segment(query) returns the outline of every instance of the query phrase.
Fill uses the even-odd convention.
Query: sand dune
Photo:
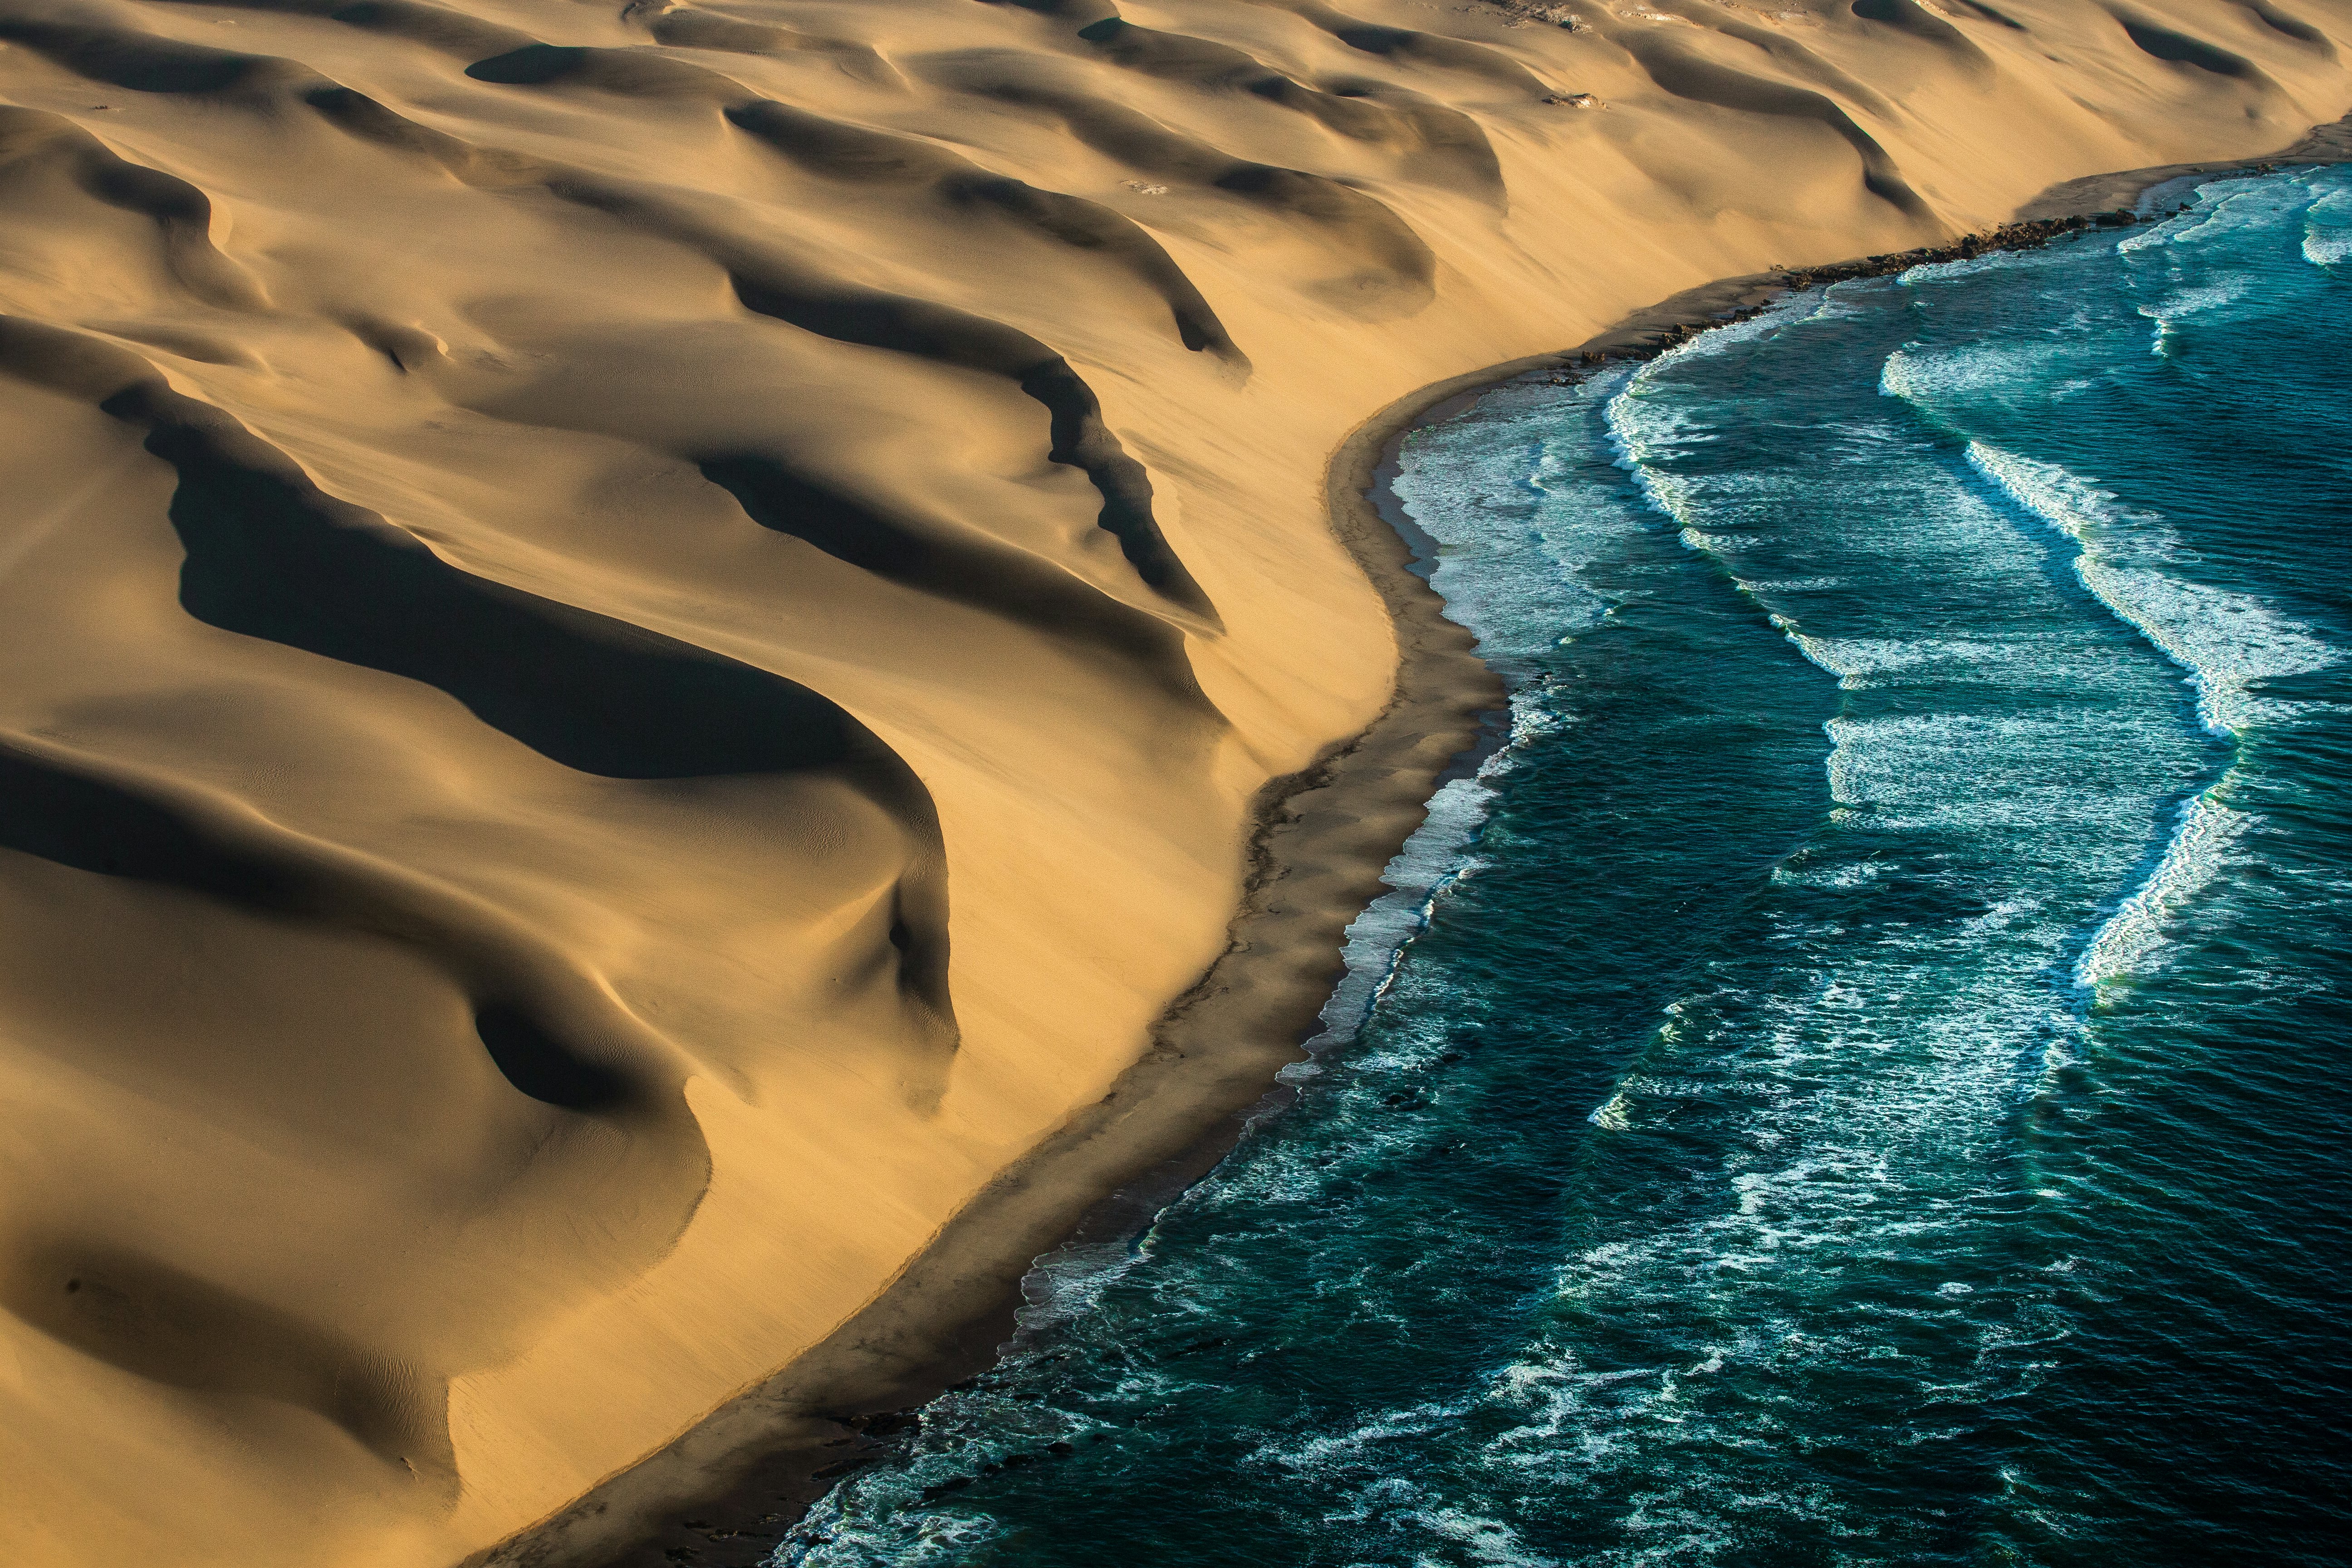
[[[2345,0],[0,0],[0,1556],[12,1564],[444,1565],[528,1529],[827,1338],[882,1294],[982,1189],[1147,1058],[1153,1023],[1224,948],[1260,792],[1362,728],[1390,697],[1397,640],[1324,509],[1324,464],[1351,426],[1419,384],[1577,342],[1630,309],[1711,277],[1899,248],[1999,221],[2044,186],[2102,170],[2265,153],[2352,103]]]

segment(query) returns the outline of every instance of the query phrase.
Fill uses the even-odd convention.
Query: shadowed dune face
[[[1851,145],[1861,160],[1864,189],[1908,217],[1925,218],[1931,210],[1903,177],[1885,150],[1855,122],[1846,110],[1825,95],[1719,64],[1671,39],[1642,41],[1632,49],[1653,82],[1675,97],[1754,115],[1818,122]]]
[[[2270,79],[2246,58],[2129,12],[2117,9],[2114,14],[2134,45],[2153,58],[2239,81],[2260,89],[2273,87]]]
[[[812,174],[850,186],[920,186],[946,214],[967,213],[995,217],[1068,249],[1120,267],[1165,300],[1185,349],[1212,351],[1244,372],[1248,364],[1197,289],[1146,229],[1101,205],[991,174],[946,148],[821,118],[764,99],[729,106],[727,119]]]
[[[909,62],[909,68],[940,87],[1031,112],[1164,195],[1171,185],[1209,202],[1225,199],[1272,215],[1286,231],[1285,270],[1306,269],[1294,284],[1311,299],[1367,321],[1413,313],[1431,300],[1435,258],[1425,241],[1385,204],[1331,177],[1234,157],[1211,142],[1182,134],[1106,95],[1073,87],[1060,71],[1014,51],[987,50],[942,55]]]
[[[0,1558],[12,1567],[442,1568],[539,1521],[849,1321],[985,1185],[1150,1050],[1152,1021],[1222,949],[1258,790],[1360,729],[1389,699],[1395,642],[1323,514],[1322,462],[1357,421],[1418,384],[1580,340],[1624,310],[1709,277],[1917,245],[2094,169],[2268,151],[2344,109],[2345,0],[1791,0],[1786,6],[1586,0],[0,0]]]
[[[266,303],[249,277],[212,246],[212,204],[201,190],[167,174],[125,161],[68,119],[37,110],[0,105],[0,196],[18,214],[80,207],[92,201],[142,221],[148,228],[144,234],[125,233],[118,243],[134,251],[151,251],[177,285],[198,301],[233,310],[254,309]]]
[[[1394,155],[1399,172],[1433,184],[1475,189],[1502,198],[1501,172],[1491,144],[1475,119],[1396,85],[1361,79],[1338,78],[1319,89],[1290,79],[1244,51],[1201,39],[1153,31],[1114,16],[1081,27],[1075,35],[1125,68],[1187,85],[1208,95],[1245,92],[1306,117],[1339,136],[1381,147]]]
[[[457,1482],[446,1419],[446,1386],[421,1369],[384,1361],[365,1349],[201,1279],[133,1254],[62,1240],[30,1246],[19,1254],[0,1294],[9,1310],[96,1359],[152,1382],[248,1401],[290,1405],[321,1418],[381,1459],[409,1471],[420,1483],[447,1494]]]

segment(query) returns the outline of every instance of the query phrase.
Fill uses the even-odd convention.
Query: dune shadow
[[[454,1497],[458,1481],[446,1415],[446,1380],[343,1339],[329,1331],[127,1248],[58,1237],[25,1246],[0,1275],[0,1306],[58,1341],[142,1378],[194,1392],[270,1400],[305,1409],[332,1424],[387,1465],[401,1466],[445,1497]]]
[[[1838,104],[1823,94],[1761,78],[1718,64],[1667,40],[1639,38],[1627,40],[1627,47],[1655,85],[1677,98],[1748,113],[1818,122],[1845,140],[1860,158],[1864,188],[1913,220],[1933,220],[1933,212],[1904,177],[1892,156]]]
[[[2241,56],[2158,24],[2146,17],[2118,9],[2111,12],[2134,46],[2150,57],[2170,64],[2178,64],[2243,82],[2257,89],[2276,90],[2274,82],[2252,61]]]
[[[852,761],[854,723],[835,704],[793,682],[630,625],[462,573],[374,514],[324,494],[294,467],[218,412],[152,384],[138,384],[104,400],[104,412],[148,428],[147,448],[172,464],[180,478],[169,516],[187,552],[180,584],[183,606],[205,624],[429,684],[449,694],[487,723],[562,765],[609,778],[668,779],[835,768]]]
[[[53,760],[0,742],[0,847],[82,871],[178,889],[253,913],[391,938],[431,955],[466,989],[490,998],[478,1003],[477,1028],[492,1063],[517,1090],[544,1103],[584,1113],[625,1113],[650,1110],[656,1097],[649,1079],[567,1045],[520,999],[543,989],[523,963],[412,898],[343,874],[318,861],[238,840],[159,799]]]

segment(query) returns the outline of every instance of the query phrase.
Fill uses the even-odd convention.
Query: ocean
[[[1568,384],[1513,382],[1405,442],[1392,491],[1433,548],[1432,579],[1513,689],[1507,742],[1442,795],[1351,937],[1351,970],[1285,1109],[1130,1244],[1066,1247],[1032,1275],[1021,1333],[996,1371],[930,1404],[894,1459],[850,1476],[790,1533],[775,1561],[794,1565],[1265,1565],[2342,1563],[2352,1560],[2352,174],[2294,171],[2165,193],[2166,220],[1805,294],[1662,356]]]

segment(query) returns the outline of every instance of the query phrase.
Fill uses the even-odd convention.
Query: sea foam
[[[2318,267],[2331,268],[2352,260],[2352,193],[2331,191],[2311,205],[2305,215],[2305,233],[2300,250],[2306,260]]]
[[[2075,965],[2074,978],[2078,985],[2093,989],[2124,977],[2155,972],[2168,946],[2164,930],[2228,863],[2231,847],[2259,818],[2217,803],[2209,791],[2188,803],[2155,870],[2098,930]]]
[[[2185,289],[2156,302],[2138,306],[2138,313],[2156,322],[2150,350],[2160,357],[2169,357],[2179,322],[2192,316],[2219,310],[2245,298],[2251,288],[2250,280],[2240,277],[2221,283]]]
[[[2253,725],[2292,719],[2296,705],[2262,697],[2250,689],[2263,679],[2325,669],[2340,656],[2312,630],[2254,596],[2189,580],[2139,561],[2162,561],[2174,553],[2178,543],[2158,517],[2122,507],[2114,494],[2057,465],[2024,458],[1983,442],[1969,443],[1969,462],[2027,513],[2076,542],[2075,572],[2086,590],[2189,674],[2202,724],[2218,736],[2236,737]]]

